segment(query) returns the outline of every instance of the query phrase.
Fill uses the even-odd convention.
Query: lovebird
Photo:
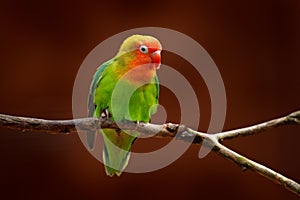
[[[141,35],[132,35],[124,40],[116,56],[101,65],[94,74],[90,89],[88,101],[88,113],[89,117],[96,117],[109,118],[116,122],[124,120],[132,121],[137,123],[142,122],[148,123],[157,109],[159,93],[159,84],[156,72],[159,68],[161,63],[161,53],[162,47],[158,39],[151,36]],[[115,175],[120,176],[122,172],[128,164],[132,144],[139,135],[137,131],[132,131],[109,129],[100,129],[103,136],[104,145],[103,150],[103,159],[106,173],[109,177]],[[97,131],[89,131],[87,134],[87,141],[89,148],[93,148]]]

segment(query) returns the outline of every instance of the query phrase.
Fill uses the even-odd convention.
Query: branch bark
[[[222,144],[220,142],[226,139],[230,139],[241,136],[246,136],[263,132],[276,127],[294,124],[300,124],[300,111],[296,111],[286,116],[248,127],[214,134],[209,134],[193,130],[183,125],[168,123],[161,125],[146,123],[138,123],[127,121],[118,122],[117,124],[111,120],[100,118],[85,118],[69,120],[47,120],[34,118],[22,117],[0,114],[0,126],[25,132],[26,131],[44,132],[54,134],[63,134],[74,133],[80,130],[97,130],[101,128],[108,128],[130,130],[136,130],[143,134],[150,135],[154,137],[161,137],[174,138],[197,144],[201,143],[205,139],[205,144],[210,146],[215,153],[232,161],[238,165],[244,170],[249,169],[265,177],[282,186],[286,189],[300,196],[300,184],[276,172],[233,151]]]

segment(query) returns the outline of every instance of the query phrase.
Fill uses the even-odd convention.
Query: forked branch
[[[212,134],[209,134],[193,130],[183,125],[168,123],[161,125],[146,123],[138,123],[127,121],[123,121],[116,124],[113,120],[98,118],[85,118],[69,120],[48,120],[24,117],[20,117],[0,114],[0,126],[25,132],[26,131],[44,132],[54,134],[64,134],[77,132],[79,130],[96,130],[102,128],[108,128],[130,130],[136,130],[143,134],[150,135],[154,137],[169,137],[198,144],[205,140],[205,145],[209,145],[213,151],[239,165],[244,170],[249,169],[267,178],[300,196],[300,184],[278,173],[235,152],[221,144],[221,141],[241,136],[245,136],[260,133],[276,127],[294,124],[300,124],[300,111],[296,111],[286,116],[259,124],[244,128]]]

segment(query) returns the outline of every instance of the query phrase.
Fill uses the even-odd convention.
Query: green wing
[[[156,95],[157,104],[158,103],[159,95],[159,91],[160,89],[159,84],[158,77],[156,74],[155,78],[156,90],[157,94]]]
[[[97,70],[93,77],[92,84],[91,82],[90,90],[88,98],[88,117],[92,117],[94,116],[94,112],[96,108],[96,103],[95,105],[94,99],[95,91],[101,78],[101,76],[103,72],[112,61],[113,60],[109,60],[101,65]],[[90,149],[92,149],[93,148],[96,134],[96,131],[88,131],[87,134],[87,142]]]

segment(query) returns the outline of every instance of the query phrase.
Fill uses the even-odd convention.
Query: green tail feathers
[[[103,161],[104,161],[106,174],[109,176],[111,176],[115,175],[120,176],[122,172],[128,164],[128,163],[130,156],[130,152],[131,146],[134,141],[136,138],[135,136],[129,135],[123,131],[117,131],[113,129],[104,129],[100,132],[102,132],[104,140]],[[135,132],[131,132],[131,134],[137,135],[137,133]]]

